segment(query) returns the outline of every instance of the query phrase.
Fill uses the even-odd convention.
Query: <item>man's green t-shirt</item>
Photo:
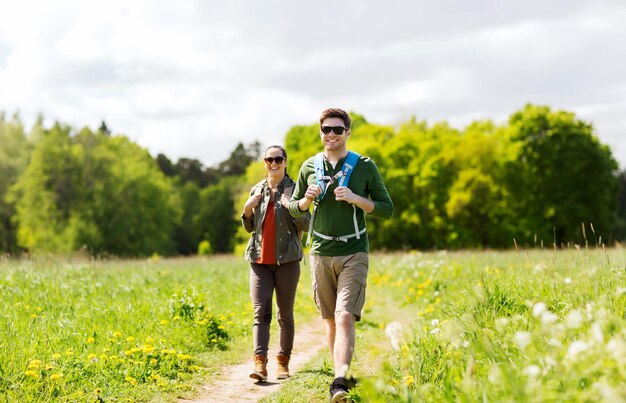
[[[390,218],[393,212],[393,204],[376,165],[369,157],[360,156],[359,160],[352,171],[348,186],[353,193],[372,200],[374,204],[374,209],[370,215],[383,218]],[[324,198],[320,202],[315,213],[313,231],[329,236],[339,237],[355,233],[353,218],[354,210],[352,205],[345,201],[337,201],[334,196],[335,182],[327,191]],[[312,241],[310,253],[325,256],[343,256],[361,252],[369,252],[367,232],[358,238],[352,237],[347,242],[324,239],[312,233]],[[298,209],[298,200],[302,199],[309,185],[316,183],[316,179],[313,156],[304,162],[301,168],[293,195],[289,205],[290,212],[295,218],[306,213]],[[345,158],[338,161],[334,168],[324,157],[325,176],[332,176],[342,169]],[[357,206],[356,215],[359,230],[364,229],[366,224],[365,212]]]

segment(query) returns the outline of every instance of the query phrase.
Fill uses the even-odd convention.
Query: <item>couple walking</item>
[[[355,322],[360,319],[365,297],[369,250],[365,213],[388,219],[393,213],[393,205],[375,162],[366,157],[347,150],[347,141],[351,134],[351,119],[344,110],[332,108],[322,112],[320,119],[320,135],[324,151],[303,162],[296,183],[286,174],[287,154],[282,146],[270,146],[265,152],[266,178],[252,187],[241,217],[245,229],[252,233],[246,252],[246,260],[250,262],[250,289],[254,310],[253,332],[255,369],[249,376],[259,381],[267,380],[267,358],[272,312],[272,295],[276,291],[277,315],[279,326],[280,351],[277,356],[277,379],[289,378],[288,366],[294,339],[293,308],[303,252],[301,241],[302,231],[307,231],[311,246],[309,256],[315,302],[325,322],[327,341],[334,366],[335,378],[330,386],[331,402],[345,401],[349,386],[347,374],[355,346]],[[314,205],[312,215],[309,208]]]

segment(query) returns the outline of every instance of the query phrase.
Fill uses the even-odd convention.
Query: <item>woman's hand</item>
[[[244,217],[248,218],[253,214],[253,210],[256,208],[260,201],[262,197],[262,195],[261,191],[257,191],[257,192],[249,197],[246,202],[244,206]]]

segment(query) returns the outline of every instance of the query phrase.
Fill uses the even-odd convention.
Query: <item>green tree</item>
[[[608,146],[601,144],[594,134],[592,125],[579,119],[572,113],[564,111],[552,111],[546,106],[527,105],[524,109],[512,114],[509,120],[510,153],[506,162],[506,181],[510,197],[508,203],[518,220],[518,240],[530,241],[536,235],[547,243],[555,242],[557,246],[567,242],[582,242],[581,223],[592,223],[597,234],[603,234],[605,239],[611,234],[616,217],[618,184],[617,174],[618,167]]]
[[[173,195],[170,181],[162,174],[148,152],[122,136],[111,136],[100,131],[95,133],[86,128],[73,136],[70,127],[58,123],[45,133],[35,148],[29,165],[14,187],[13,198],[16,202],[16,216],[18,223],[18,240],[21,245],[34,252],[68,253],[84,247],[93,254],[108,254],[132,256],[144,256],[155,252],[165,254],[173,252],[172,232],[174,224],[179,218],[176,199]]]
[[[17,180],[26,167],[31,150],[31,147],[24,132],[24,128],[17,113],[10,122],[5,119],[4,112],[0,116],[0,171],[0,252],[13,253],[17,253],[16,230],[11,217],[15,214],[14,203],[10,202],[7,196],[10,188]]]
[[[202,208],[201,190],[195,182],[188,182],[183,184],[179,183],[176,187],[176,191],[180,199],[182,214],[180,222],[176,226],[174,235],[174,239],[176,246],[177,254],[190,255],[197,253],[199,244],[203,240],[200,226],[196,224],[196,216]]]
[[[251,162],[259,158],[260,148],[258,141],[252,143],[250,147],[246,148],[242,143],[238,143],[234,150],[230,154],[229,158],[219,164],[219,170],[226,176],[236,176],[244,174],[246,169]]]
[[[619,179],[620,187],[618,198],[618,218],[615,230],[615,240],[622,241],[626,239],[626,169],[620,172],[618,179]]]
[[[504,171],[502,165],[504,158],[506,140],[501,131],[491,121],[471,123],[463,132],[459,142],[451,153],[459,172],[449,190],[449,198],[445,206],[448,218],[448,245],[454,247],[500,247],[512,245],[513,231],[511,224],[512,219],[506,201],[506,191],[503,181]]]
[[[448,238],[447,212],[445,206],[448,200],[450,187],[456,176],[457,168],[451,152],[459,141],[459,133],[443,122],[428,127],[427,123],[413,118],[401,125],[396,134],[381,147],[382,160],[378,163],[387,187],[394,203],[394,217],[381,224],[384,230],[373,236],[381,237],[380,244],[389,249],[430,248],[446,247]]]
[[[194,219],[194,225],[203,240],[207,240],[215,253],[229,253],[233,251],[235,235],[237,231],[237,226],[241,224],[235,219],[236,215],[234,204],[235,195],[241,193],[241,188],[237,177],[222,179],[218,184],[210,186],[202,190],[200,194],[201,203],[197,213]]]

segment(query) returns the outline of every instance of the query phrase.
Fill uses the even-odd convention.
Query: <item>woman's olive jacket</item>
[[[295,188],[295,182],[285,174],[284,179],[280,182],[275,193],[274,205],[275,211],[275,254],[278,264],[300,260],[304,257],[301,238],[303,231],[308,231],[310,219],[310,214],[297,218],[293,218],[286,207],[281,204],[281,198],[283,194],[290,198]],[[251,188],[250,196],[260,191],[264,195],[248,219],[242,213],[241,218],[243,226],[247,232],[252,233],[245,252],[245,257],[248,262],[255,262],[261,257],[262,227],[272,192],[269,187],[266,178]]]

